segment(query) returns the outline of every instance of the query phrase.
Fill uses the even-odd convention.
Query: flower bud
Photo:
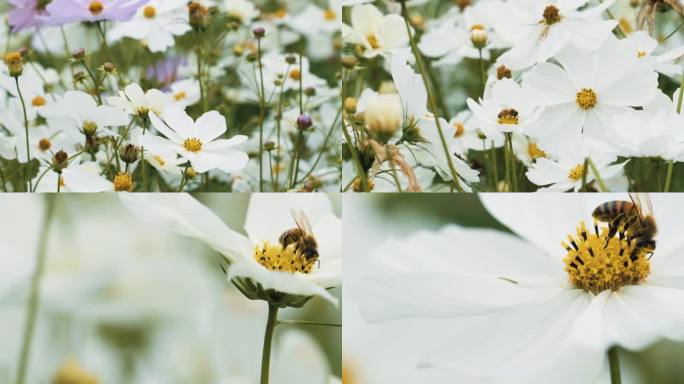
[[[62,150],[59,151],[53,155],[52,162],[52,167],[55,171],[59,173],[63,169],[67,167],[68,165],[68,154]]]
[[[134,145],[129,143],[119,150],[119,156],[122,161],[128,164],[134,163],[138,158],[140,149]]]
[[[186,177],[189,179],[193,179],[197,174],[193,167],[188,167],[186,171]]]
[[[301,130],[306,130],[312,126],[313,125],[313,121],[310,116],[306,115],[300,115],[297,119],[297,127]]]
[[[265,35],[265,29],[262,27],[257,27],[253,29],[252,32],[255,38],[260,39],[264,37]]]
[[[316,91],[315,88],[311,87],[308,87],[304,89],[304,94],[309,97],[312,97],[316,95]]]
[[[264,144],[264,148],[266,151],[270,151],[274,149],[275,149],[276,145],[273,141],[269,141],[265,143]]]
[[[209,13],[207,8],[203,6],[198,2],[192,0],[188,5],[189,24],[196,31],[205,29],[209,23]]]
[[[108,74],[115,74],[117,70],[117,66],[110,62],[105,62],[102,66],[103,73],[104,72]]]
[[[341,61],[342,65],[347,69],[354,69],[358,63],[358,59],[355,57],[351,55],[344,55],[346,56],[342,56]]]
[[[471,27],[471,34],[470,38],[472,43],[475,48],[480,49],[484,48],[486,46],[488,39],[487,33],[482,25],[477,24]]]
[[[385,143],[401,128],[403,117],[403,109],[400,98],[397,94],[380,94],[368,101],[364,114],[365,123],[369,133],[381,143]]]
[[[85,53],[85,49],[81,48],[79,48],[72,51],[72,58],[77,61],[80,61],[84,59],[86,55]]]
[[[23,72],[23,63],[22,54],[17,51],[13,52],[10,52],[5,55],[5,62],[8,68],[9,74],[12,77],[19,77]]]
[[[292,55],[287,55],[285,59],[286,63],[290,65],[296,64],[297,60],[296,56]]]
[[[357,106],[357,101],[355,98],[351,97],[347,97],[344,101],[344,110],[349,114],[353,114],[356,112]]]
[[[85,135],[88,136],[93,136],[95,135],[98,128],[97,123],[96,123],[92,121],[85,121],[82,126],[82,130]]]

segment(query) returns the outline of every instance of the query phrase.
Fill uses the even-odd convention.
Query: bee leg
[[[609,230],[608,234],[604,248],[608,247],[609,240],[615,236],[617,232],[624,217],[624,214],[619,214],[609,225]]]

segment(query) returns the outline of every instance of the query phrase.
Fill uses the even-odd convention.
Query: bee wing
[[[298,228],[306,234],[309,235],[313,235],[310,223],[308,219],[303,211],[298,209],[292,209],[291,213],[294,220]]]
[[[629,193],[630,198],[635,205],[637,209],[638,215],[640,219],[646,216],[652,216],[653,212],[651,198],[650,200],[649,194],[645,193]]]

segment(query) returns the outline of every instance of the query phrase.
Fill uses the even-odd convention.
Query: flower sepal
[[[265,289],[260,283],[256,283],[250,278],[235,277],[231,281],[246,297],[252,300],[262,300],[267,302],[271,305],[281,308],[291,307],[292,308],[302,308],[313,296],[298,295],[294,294],[280,292],[273,289]]]

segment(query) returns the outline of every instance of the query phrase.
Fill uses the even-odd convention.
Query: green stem
[[[512,142],[512,133],[507,133],[507,148],[509,152],[509,158],[511,165],[511,177],[513,185],[513,192],[518,192],[517,176],[517,172],[516,159],[513,149]]]
[[[620,364],[619,363],[618,350],[616,346],[612,346],[608,351],[609,364],[610,368],[611,384],[621,384]]]
[[[24,98],[19,85],[19,76],[14,76],[17,91],[21,102],[24,122],[25,134],[25,140],[27,160],[26,168],[24,170],[24,180],[28,185],[27,191],[32,191],[32,183],[28,175],[28,169],[31,159],[30,155],[29,132],[29,126],[27,110]]]
[[[586,179],[588,168],[588,159],[585,159],[583,166],[582,177],[582,183],[580,191],[584,192],[588,191],[586,189]]]
[[[86,63],[84,58],[81,62],[86,71],[93,82],[93,84],[96,96],[99,104],[102,105],[102,101],[100,89],[100,84],[98,80],[87,64]]]
[[[674,163],[673,159],[668,162],[668,165],[665,183],[664,187],[663,192],[669,192],[670,188],[673,170]]]
[[[416,45],[409,22],[409,15],[405,0],[401,0],[401,14],[404,19],[411,48],[424,84],[428,97],[428,103],[435,120],[436,125],[442,146],[452,178],[452,181],[457,191],[463,192],[463,188],[458,184],[458,174],[454,166],[448,146],[442,129],[436,104],[434,97],[425,74],[426,73],[425,66],[422,59],[422,56]]]
[[[201,51],[199,48],[196,50],[197,60],[197,75],[200,91],[200,101],[203,113],[207,111],[207,98],[205,94],[205,90],[202,73]]]
[[[342,327],[342,324],[319,322],[300,320],[278,320],[278,324],[299,325],[324,326],[333,327]]]
[[[54,210],[56,196],[48,194],[46,197],[46,202],[43,225],[41,229],[35,268],[31,283],[31,288],[27,310],[26,324],[24,330],[22,345],[15,384],[24,384],[28,367],[32,340],[36,322],[40,301],[40,285],[44,269],[49,228]]]
[[[259,191],[262,192],[263,190],[263,126],[265,118],[265,96],[263,76],[263,71],[261,58],[262,54],[261,47],[261,41],[260,37],[257,41],[257,62],[260,78],[260,83],[259,102],[260,108],[259,131]]]
[[[269,382],[270,363],[271,347],[275,327],[277,324],[277,317],[278,307],[269,303],[268,318],[265,331],[264,339],[262,356],[261,373],[260,384],[268,384]]]
[[[597,168],[594,163],[590,157],[587,157],[586,161],[591,169],[598,183],[602,193],[603,192],[609,191],[605,184],[600,175]]]

